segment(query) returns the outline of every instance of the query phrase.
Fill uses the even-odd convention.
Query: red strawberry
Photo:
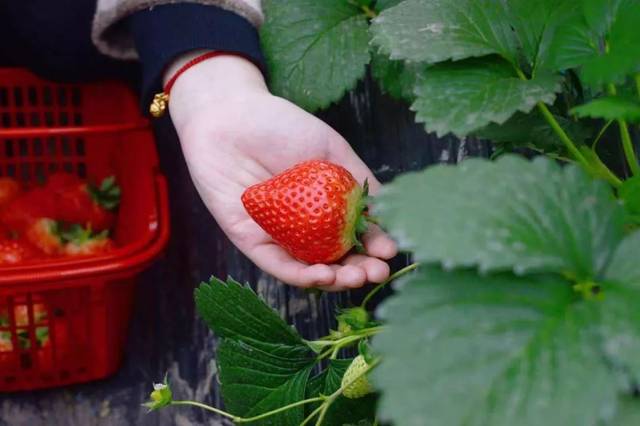
[[[48,191],[42,187],[37,187],[21,195],[13,200],[0,214],[0,221],[12,231],[23,231],[40,218],[45,217],[54,217],[55,209],[54,199]]]
[[[299,164],[268,180],[250,187],[242,194],[242,201],[248,213],[271,237],[294,257],[309,263],[331,263],[342,257],[354,246],[361,247],[357,235],[365,231],[367,226],[365,214],[367,189],[366,181],[363,189],[349,172],[342,167],[323,160],[313,160]]]
[[[113,250],[114,244],[112,240],[107,235],[106,230],[96,235],[89,229],[84,228],[78,225],[74,225],[62,232],[62,238],[67,242],[64,247],[64,254],[68,256],[82,256],[97,255],[107,253]]]
[[[38,256],[37,250],[30,245],[22,241],[5,238],[1,238],[0,241],[0,266],[5,265],[11,265],[34,259]]]
[[[21,192],[21,188],[19,182],[12,178],[0,178],[0,207],[7,204],[19,196]]]
[[[32,223],[26,230],[26,236],[29,242],[39,249],[44,253],[48,255],[58,255],[63,254],[64,248],[63,240],[59,234],[59,224],[54,220],[46,218],[40,218]]]
[[[13,231],[22,231],[41,218],[49,218],[68,223],[81,223],[97,230],[110,229],[116,217],[112,211],[118,206],[120,197],[120,188],[116,185],[113,177],[106,178],[99,187],[84,182],[75,176],[67,173],[57,173],[50,176],[47,184],[43,187],[37,187],[21,195],[8,205],[0,215],[0,220]]]
[[[105,178],[99,187],[84,182],[71,175],[62,173],[51,176],[47,188],[55,196],[55,219],[63,222],[83,224],[99,231],[111,228],[116,217],[112,211],[118,206],[120,198],[120,188],[116,185],[114,177]]]

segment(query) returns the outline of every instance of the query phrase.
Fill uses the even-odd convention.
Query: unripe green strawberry
[[[342,386],[346,386],[344,389],[343,394],[346,398],[355,399],[363,397],[370,393],[375,392],[366,375],[360,375],[367,369],[368,365],[363,355],[358,355],[351,363],[343,376],[341,384]]]
[[[293,257],[311,264],[318,263],[332,263],[344,256],[353,246],[360,246],[357,236],[366,230],[367,224],[364,213],[366,205],[366,182],[364,190],[349,172],[341,166],[322,160],[312,160],[299,164],[264,182],[249,187],[242,195],[242,201],[249,215],[280,245]]]
[[[354,307],[341,310],[336,318],[338,322],[338,331],[343,334],[346,334],[354,330],[361,330],[366,327],[370,320],[368,312],[361,307]]]

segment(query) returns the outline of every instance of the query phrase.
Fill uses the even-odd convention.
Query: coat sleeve
[[[175,0],[98,0],[92,28],[92,40],[100,52],[109,56],[120,59],[138,59],[139,57],[133,37],[126,22],[126,18],[139,11],[152,9],[157,6],[179,3],[192,3],[213,6],[232,12],[244,18],[255,27],[260,26],[263,20],[263,16],[261,8],[261,0],[201,0],[182,2]]]
[[[238,14],[218,7],[186,2],[160,5],[151,9],[139,11],[126,18],[123,24],[127,26],[132,35],[134,45],[142,66],[141,97],[143,109],[147,110],[154,93],[161,91],[164,72],[168,64],[184,53],[195,50],[212,50],[234,53],[252,62],[265,74],[266,66],[260,47],[259,37],[255,26]]]

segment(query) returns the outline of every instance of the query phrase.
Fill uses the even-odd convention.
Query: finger
[[[329,285],[331,286],[327,286],[315,287],[317,288],[323,292],[332,293],[342,292],[347,291],[352,289],[350,287],[334,285]]]
[[[380,283],[387,279],[390,273],[389,265],[385,262],[379,259],[363,255],[357,254],[347,257],[343,262],[344,265],[352,265],[357,266],[365,270],[368,282],[376,283]]]
[[[350,146],[339,134],[338,136],[329,142],[329,148],[328,159],[331,161],[341,165],[351,172],[358,182],[362,184],[366,180],[368,181],[370,193],[373,195],[380,189],[381,185],[371,171]]]
[[[347,288],[349,289],[360,288],[366,283],[367,277],[366,271],[361,267],[353,265],[340,265],[335,270],[335,276],[336,276],[334,285]]]
[[[328,292],[330,293],[347,291],[351,289],[351,287],[343,285],[339,285],[334,283],[330,285],[317,286],[313,286],[324,292]],[[342,265],[336,264],[330,264],[329,266],[336,274],[342,267]]]
[[[308,265],[298,261],[293,258],[283,249],[274,243],[266,243],[254,247],[247,255],[258,267],[282,281],[295,286],[302,287],[310,287],[315,286],[320,287],[333,285],[336,280],[336,274],[330,266],[323,264]]]
[[[367,232],[362,237],[362,242],[368,255],[383,259],[390,259],[397,255],[397,245],[379,226],[369,223]]]

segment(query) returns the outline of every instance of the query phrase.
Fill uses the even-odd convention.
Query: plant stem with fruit
[[[628,164],[633,175],[637,175],[640,174],[640,167],[629,132],[626,120],[622,119],[618,119],[617,121],[624,153]],[[611,96],[615,96],[617,92],[614,84],[607,84],[607,90]]]
[[[383,282],[379,284],[366,295],[360,306],[363,308],[365,308],[367,304],[373,296],[379,292],[382,288],[392,281],[416,269],[419,265],[419,263],[414,263],[399,270],[390,276]]]

